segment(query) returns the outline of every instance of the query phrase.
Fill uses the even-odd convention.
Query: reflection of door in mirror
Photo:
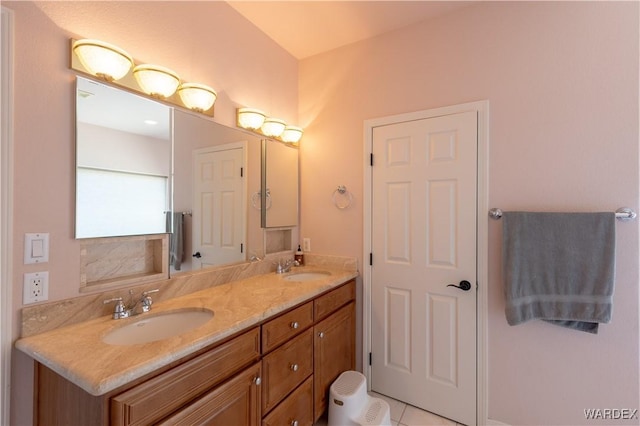
[[[174,207],[175,211],[192,211],[192,216],[185,216],[184,227],[184,256],[179,273],[203,267],[217,266],[246,260],[248,254],[253,252],[262,254],[262,231],[260,227],[259,211],[249,208],[247,193],[259,192],[260,182],[260,140],[258,136],[237,129],[224,126],[189,112],[182,111],[177,109],[174,114]],[[196,152],[204,153],[212,150],[225,151],[234,148],[245,147],[242,156],[243,177],[240,211],[227,209],[225,214],[234,216],[226,218],[214,213],[221,206],[215,205],[209,210],[204,212],[196,204],[196,191],[194,187],[194,180],[197,176],[194,156]],[[201,250],[202,246],[195,241],[200,238],[210,239],[213,231],[212,226],[217,226],[215,231],[227,241],[238,241],[236,245],[243,243],[241,256],[214,255],[212,260]],[[195,222],[200,223],[202,217],[212,217],[213,222],[209,221],[197,231]],[[192,257],[200,251],[201,258]],[[231,199],[231,195],[225,195],[221,198]],[[234,202],[240,202],[234,194]],[[229,229],[226,224],[234,224]],[[204,206],[211,205],[204,202]],[[205,237],[200,236],[205,233]]]
[[[172,143],[171,136],[172,108],[130,93],[90,80],[78,77],[77,82],[76,115],[76,238],[85,238],[166,233],[166,211],[171,210],[171,161]]]
[[[194,196],[193,207],[193,269],[218,265],[239,262],[245,259],[245,192],[244,165],[246,142],[241,142],[194,150],[193,155],[194,182],[193,186]]]
[[[262,228],[285,227],[295,227],[298,223],[298,148],[275,140],[262,140],[262,185],[261,189],[262,205],[268,207],[262,210]]]

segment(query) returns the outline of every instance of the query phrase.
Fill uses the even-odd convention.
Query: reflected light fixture
[[[176,73],[169,69],[161,66],[148,64],[142,64],[137,66],[133,69],[133,73],[139,86],[144,92],[153,97],[164,99],[173,95],[177,89],[180,83],[180,79]]]
[[[72,49],[86,70],[93,75],[108,81],[113,81],[118,80],[125,76],[134,64],[132,57],[126,52],[118,47],[99,40],[87,39],[74,41]]]
[[[286,126],[280,137],[283,142],[290,143],[295,143],[299,142],[301,138],[303,133],[303,129],[295,126]]]
[[[237,108],[237,125],[243,128],[253,130],[257,130],[261,128],[265,120],[266,116],[263,112],[257,109],[249,108]]]
[[[268,117],[270,118],[266,118],[261,128],[261,132],[268,137],[279,137],[283,132],[286,126],[285,121],[275,118]]]
[[[203,112],[209,110],[215,102],[217,98],[217,93],[211,88],[205,85],[196,83],[183,83],[178,89],[178,93],[183,103],[190,109],[199,112]]]

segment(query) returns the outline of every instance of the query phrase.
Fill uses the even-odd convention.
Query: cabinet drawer
[[[308,377],[313,372],[313,330],[309,329],[263,358],[263,375],[262,404],[263,414],[271,410],[287,395]]]
[[[263,419],[262,426],[277,426],[297,424],[299,426],[312,426],[314,422],[313,419],[313,377],[310,377],[270,413]]]
[[[259,386],[256,380],[260,375],[260,364],[257,363],[223,384],[217,387],[192,404],[175,413],[169,418],[158,424],[158,426],[172,426],[181,425],[185,426],[200,425],[231,425],[254,426],[260,425],[260,412],[259,401],[260,395]]]
[[[111,399],[111,421],[113,425],[140,425],[152,423],[164,417],[191,400],[197,397],[213,386],[234,374],[242,368],[258,360],[260,356],[259,347],[260,336],[258,327],[242,335],[137,386]]]
[[[266,353],[301,332],[313,323],[313,303],[309,302],[266,323],[262,325],[262,354]]]
[[[314,319],[317,321],[325,317],[332,312],[336,310],[350,301],[355,299],[355,280],[352,280],[344,285],[320,297],[314,301]]]

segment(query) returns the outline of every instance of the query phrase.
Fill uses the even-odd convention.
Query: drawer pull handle
[[[295,372],[298,371],[299,367],[298,364],[291,364],[290,367],[291,370]]]
[[[295,321],[291,323],[290,326],[293,329],[298,329],[299,327],[299,323],[296,321]]]
[[[324,332],[319,332],[318,335],[319,338],[324,338]]]
[[[258,386],[261,384],[261,377],[258,376],[253,379],[254,384]]]
[[[294,420],[291,422],[291,426],[298,426],[299,424],[300,423],[296,420]]]

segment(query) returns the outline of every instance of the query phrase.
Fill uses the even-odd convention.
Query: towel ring
[[[339,185],[332,195],[332,199],[335,206],[339,209],[345,209],[350,206],[353,200],[353,196],[347,189],[344,185]]]
[[[261,191],[259,191],[254,193],[251,197],[251,202],[253,207],[257,210],[262,210],[261,201]],[[270,195],[270,191],[268,188],[266,191],[266,210],[270,209],[272,202]]]

